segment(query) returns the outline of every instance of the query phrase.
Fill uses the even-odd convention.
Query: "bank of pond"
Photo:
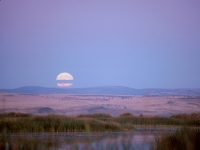
[[[168,117],[156,116],[146,116],[142,115],[136,116],[130,113],[125,113],[115,117],[108,114],[84,114],[72,117],[73,116],[68,116],[52,114],[43,116],[37,116],[30,114],[16,113],[12,112],[10,113],[6,113],[0,114],[0,149],[67,149],[122,149],[152,149],[163,150],[168,149],[193,150],[200,149],[200,114],[196,113],[190,114],[179,114]]]

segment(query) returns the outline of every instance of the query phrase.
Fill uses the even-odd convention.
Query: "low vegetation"
[[[45,116],[35,116],[28,114],[21,114],[17,113],[17,114],[13,113],[9,113],[7,114],[1,114],[0,117],[0,132],[3,132],[4,128],[5,130],[6,128],[7,132],[80,132],[91,131],[95,132],[104,131],[117,131],[122,130],[119,123],[111,121],[102,121],[106,119],[103,118],[107,118],[109,115],[98,114],[92,115],[83,116],[81,115],[77,117],[70,117],[62,115],[57,115],[53,114]]]
[[[5,129],[9,132],[81,132],[90,131],[94,132],[109,131],[121,131],[134,130],[134,125],[151,126],[169,125],[178,126],[200,126],[200,114],[195,113],[191,114],[184,114],[174,115],[170,117],[148,116],[141,115],[135,116],[130,113],[126,113],[122,114],[117,117],[113,117],[108,114],[85,114],[79,115],[75,117],[71,117],[62,115],[57,115],[53,114],[44,116],[35,116],[30,114],[16,113],[13,112],[9,113],[0,114],[0,133]]]
[[[57,141],[50,139],[46,141],[42,141],[37,138],[32,138],[30,142],[30,138],[14,137],[10,138],[8,133],[21,132],[82,132],[89,132],[120,131],[133,131],[135,125],[146,126],[161,126],[159,125],[168,126],[183,126],[179,130],[165,134],[160,137],[156,137],[155,142],[156,144],[153,149],[160,150],[166,150],[170,149],[179,150],[193,150],[200,149],[200,113],[186,114],[177,114],[170,117],[151,116],[147,116],[143,115],[135,116],[130,113],[124,113],[116,117],[106,114],[98,113],[100,114],[82,114],[75,117],[71,117],[63,115],[57,115],[53,114],[44,116],[35,116],[31,114],[16,113],[12,112],[8,113],[0,114],[0,149],[45,149],[58,148],[60,145],[59,141]],[[121,145],[126,149],[130,149],[131,145],[131,139],[128,143],[124,141]],[[107,143],[107,144],[108,150],[112,144]],[[184,126],[195,127],[193,128],[187,128]],[[90,143],[86,142],[86,146]],[[117,150],[117,147],[113,148]]]

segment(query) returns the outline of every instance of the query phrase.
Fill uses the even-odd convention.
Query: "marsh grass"
[[[36,116],[29,114],[15,113],[13,112],[11,113],[0,114],[0,149],[22,149],[26,150],[39,149],[57,149],[61,145],[60,141],[57,141],[50,138],[44,141],[37,137],[33,138],[27,137],[10,137],[10,133],[21,132],[26,132],[30,133],[39,132],[86,132],[88,135],[85,140],[87,141],[85,146],[91,148],[90,142],[92,141],[92,132],[123,131],[131,131],[135,130],[134,125],[149,126],[158,126],[162,125],[167,126],[182,126],[181,130],[160,136],[162,137],[157,137],[155,141],[156,145],[153,149],[162,150],[168,149],[185,150],[193,150],[200,149],[200,128],[189,128],[183,127],[185,126],[194,127],[200,127],[200,114],[196,113],[190,114],[180,114],[174,115],[170,117],[150,116],[146,116],[142,115],[136,116],[130,113],[126,113],[122,114],[117,117],[113,117],[108,114],[85,114],[79,115],[75,117],[71,117],[63,115],[57,115],[53,114],[44,116]],[[125,136],[121,142],[122,149],[131,149],[132,145],[132,139]],[[107,142],[104,148],[102,144],[98,145],[105,149],[118,149],[119,145],[108,143]],[[78,147],[74,147],[74,149],[79,149]],[[75,146],[81,146],[75,144]]]
[[[63,115],[58,115],[54,114],[43,116],[35,116],[30,114],[16,113],[13,112],[11,113],[0,114],[0,133],[5,129],[9,132],[85,132],[88,130],[92,132],[113,131],[127,131],[134,130],[134,125],[147,126],[158,126],[162,125],[166,126],[181,126],[185,125],[190,126],[200,126],[200,114],[195,114],[181,115],[181,114],[170,116],[172,117],[149,116],[139,115],[141,116],[135,116],[130,113],[126,113],[122,114],[117,117],[113,117],[108,114],[85,114],[79,115],[75,117],[71,117]]]
[[[89,130],[93,132],[112,131],[119,131],[120,129],[120,124],[116,122],[110,121],[104,121],[100,119],[91,118],[87,117],[70,117],[62,115],[58,115],[36,116],[22,114],[20,115],[16,115],[12,113],[12,115],[10,114],[1,114],[0,119],[0,132],[3,132],[4,128],[5,129],[9,132],[84,132],[87,130]]]
[[[187,127],[183,127],[175,132],[167,134],[162,135],[161,137],[157,137],[156,140],[156,144],[157,150],[199,150],[200,148],[200,129],[192,129]]]
[[[147,116],[143,115],[135,116],[130,113],[125,113],[118,116],[120,117],[112,118],[116,121],[121,124],[128,123],[130,123],[134,125],[149,126],[158,126],[162,125],[173,126],[184,126],[182,125],[189,126],[200,126],[200,113],[186,114],[187,115],[186,119],[185,117],[180,117],[178,116],[183,116],[181,114],[175,115],[169,117],[153,116]],[[183,115],[185,116],[185,114]]]

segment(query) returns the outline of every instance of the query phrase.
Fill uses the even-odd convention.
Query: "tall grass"
[[[107,114],[91,114],[79,115],[75,117],[71,117],[62,115],[55,115],[55,114],[44,116],[35,116],[30,114],[12,113],[8,113],[4,114],[0,114],[0,133],[5,129],[9,132],[84,132],[88,130],[95,132],[104,131],[121,131],[134,130],[134,125],[152,126],[167,125],[181,126],[185,125],[190,126],[200,126],[200,114],[192,114],[185,117],[181,117],[181,115],[175,115],[170,117],[148,116],[135,116],[130,113],[121,114],[121,115],[117,117],[113,117]]]
[[[130,124],[137,125],[152,126],[166,125],[181,126],[185,125],[190,126],[200,126],[200,115],[199,113],[187,114],[188,117],[186,118],[181,117],[176,117],[178,116],[174,115],[170,117],[152,116],[145,116],[143,115],[135,116],[130,113],[125,113],[118,116],[120,117],[112,118],[116,121],[121,124],[128,123],[132,123]],[[179,116],[181,114],[177,115]]]
[[[9,132],[83,132],[87,130],[94,131],[118,131],[120,130],[120,126],[118,123],[110,121],[109,122],[92,118],[69,117],[61,115],[54,115],[40,116],[20,115],[1,114],[0,119],[0,132],[3,132],[4,128],[5,129]]]
[[[156,149],[159,150],[199,150],[200,148],[200,129],[193,129],[185,127],[184,127],[179,130],[176,131],[176,132],[163,135],[159,138],[156,138]]]
[[[193,126],[200,127],[200,114],[196,113],[190,114],[182,114],[172,115],[171,117],[149,116],[139,115],[141,116],[135,116],[130,113],[126,113],[122,114],[117,117],[113,117],[108,114],[85,114],[79,115],[75,117],[71,117],[63,115],[57,115],[53,114],[45,116],[35,116],[30,114],[16,113],[8,113],[0,114],[0,149],[53,149],[51,148],[57,149],[60,145],[59,141],[55,141],[51,139],[44,141],[38,138],[23,138],[19,137],[13,138],[9,137],[10,133],[15,132],[80,132],[87,132],[89,136],[91,132],[118,131],[129,131],[134,130],[134,125],[152,126],[163,125]],[[193,150],[200,149],[200,128],[184,128],[175,132],[163,135],[160,137],[156,138],[156,145],[155,149],[160,150],[172,149],[181,150]],[[130,149],[132,145],[131,140],[127,141],[122,142],[123,149]],[[117,149],[118,147],[114,147],[108,143],[105,148],[110,148]]]

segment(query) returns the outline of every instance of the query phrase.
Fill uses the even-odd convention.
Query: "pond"
[[[166,131],[134,131],[130,132],[87,132],[89,133],[83,132],[56,132],[50,133],[52,132],[44,133],[10,133],[5,135],[2,134],[0,135],[1,141],[5,142],[6,148],[7,149],[55,149],[64,150],[68,149],[71,150],[76,149],[80,150],[91,149],[95,149],[99,150],[104,149],[116,149],[120,150],[129,149],[136,149],[147,150],[151,149],[156,146],[155,145],[155,138],[161,135]]]

